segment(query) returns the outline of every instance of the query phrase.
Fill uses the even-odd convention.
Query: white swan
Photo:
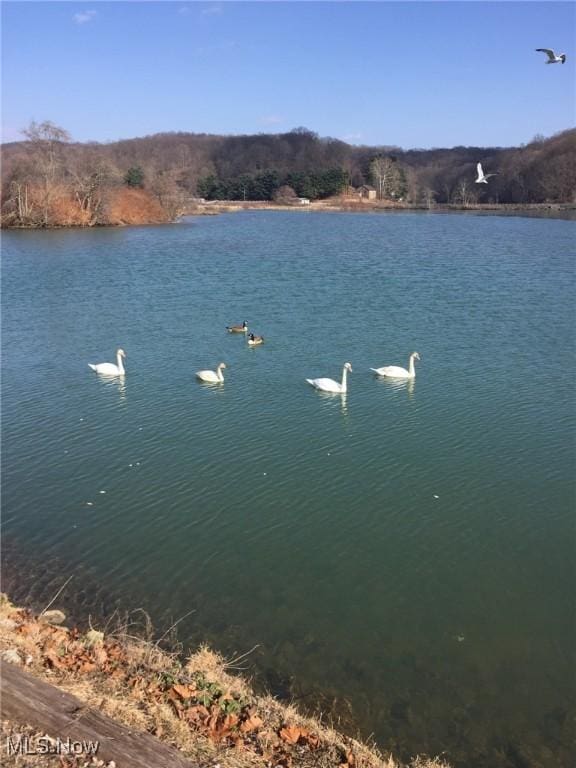
[[[563,53],[557,56],[552,49],[540,48],[542,49],[534,49],[537,51],[546,53],[548,57],[546,64],[560,63],[564,64],[567,56]]]
[[[398,366],[387,366],[376,369],[372,368],[370,369],[378,375],[385,377],[407,379],[415,379],[415,373],[414,360],[420,360],[419,352],[414,352],[410,355],[409,362],[409,369],[407,370]]]
[[[307,382],[315,388],[322,391],[341,394],[345,394],[347,391],[347,373],[348,371],[352,372],[352,365],[348,362],[343,365],[342,382],[340,383],[328,378],[306,379]]]
[[[111,363],[92,364],[88,364],[92,370],[99,374],[109,376],[122,376],[126,373],[123,365],[122,358],[126,358],[126,354],[123,349],[118,349],[116,354],[117,364],[115,365]]]
[[[487,179],[493,176],[498,174],[495,173],[484,174],[481,163],[477,163],[477,178],[474,183],[488,183]]]
[[[222,362],[218,366],[216,372],[209,370],[204,370],[196,372],[196,375],[199,380],[208,383],[224,383],[224,378],[222,373],[222,369],[227,368],[226,364]]]

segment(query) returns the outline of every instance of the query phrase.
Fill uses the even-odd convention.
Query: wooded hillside
[[[26,140],[2,146],[2,226],[29,226],[34,227],[156,222],[171,220],[189,205],[191,198],[250,200],[271,200],[289,191],[312,200],[335,196],[367,184],[375,187],[379,199],[399,200],[413,206],[430,206],[436,203],[470,204],[477,203],[576,203],[576,129],[567,130],[547,139],[538,137],[525,146],[514,148],[455,147],[450,149],[406,150],[395,147],[353,146],[337,139],[323,138],[302,127],[283,134],[230,136],[184,133],[167,133],[104,144],[73,142],[65,130],[49,122],[31,124],[24,134]],[[482,162],[485,173],[497,173],[488,184],[475,184],[477,162]]]

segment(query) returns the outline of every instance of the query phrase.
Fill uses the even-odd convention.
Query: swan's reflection
[[[399,379],[379,377],[375,377],[380,384],[393,391],[398,392],[406,392],[409,398],[412,398],[415,388],[415,379]]]
[[[346,417],[348,414],[347,397],[347,393],[335,393],[318,391],[318,397],[324,402],[326,407],[336,408],[339,404],[341,413]]]
[[[120,402],[125,402],[127,397],[126,376],[124,375],[113,376],[98,375],[97,379],[101,384],[104,387],[109,390],[115,390],[119,393]]]
[[[197,381],[199,387],[207,392],[211,392],[213,396],[223,396],[226,390],[222,383],[215,383],[211,382]]]

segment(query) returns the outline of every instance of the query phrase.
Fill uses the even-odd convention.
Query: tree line
[[[271,200],[292,195],[317,200],[353,192],[364,184],[373,187],[379,200],[400,200],[410,205],[431,207],[435,203],[465,205],[476,203],[576,203],[576,129],[564,131],[550,138],[536,137],[524,146],[509,148],[454,147],[449,149],[405,150],[392,146],[354,146],[337,139],[322,137],[303,127],[285,133],[231,136],[185,133],[167,133],[104,144],[73,142],[67,131],[49,121],[31,123],[23,132],[24,141],[2,145],[1,213],[3,226],[93,225],[115,223],[140,213],[147,220],[170,220],[187,208],[195,197],[213,200]],[[475,185],[475,166],[480,160],[486,172],[496,173],[488,185]]]
[[[222,179],[213,174],[200,178],[197,184],[197,195],[208,200],[240,200],[269,201],[281,198],[300,197],[312,200],[323,199],[340,194],[348,185],[348,174],[341,168],[334,168],[323,171],[287,173],[282,174],[276,170],[270,170],[254,174],[242,174],[237,177]]]

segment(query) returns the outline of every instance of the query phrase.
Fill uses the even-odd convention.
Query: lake
[[[195,611],[177,626],[183,643],[207,640],[228,655],[253,650],[246,662],[261,684],[314,709],[400,756],[444,752],[456,767],[572,766],[576,623],[575,618],[575,222],[560,220],[463,214],[245,212],[190,219],[165,227],[3,233],[3,525],[5,538],[25,558],[41,563],[28,578],[61,585],[71,573],[83,573],[129,608],[145,607],[159,626]],[[345,362],[353,364],[346,398],[317,393],[304,380],[325,375],[338,380]],[[421,355],[414,383],[377,379],[369,367],[406,364],[413,350]],[[87,363],[114,361],[117,346],[127,350],[125,379],[105,379],[90,372]],[[193,373],[227,362],[223,386],[200,385]],[[225,326],[245,321],[266,343],[249,349],[243,334],[227,334]],[[42,563],[63,563],[57,575]]]

